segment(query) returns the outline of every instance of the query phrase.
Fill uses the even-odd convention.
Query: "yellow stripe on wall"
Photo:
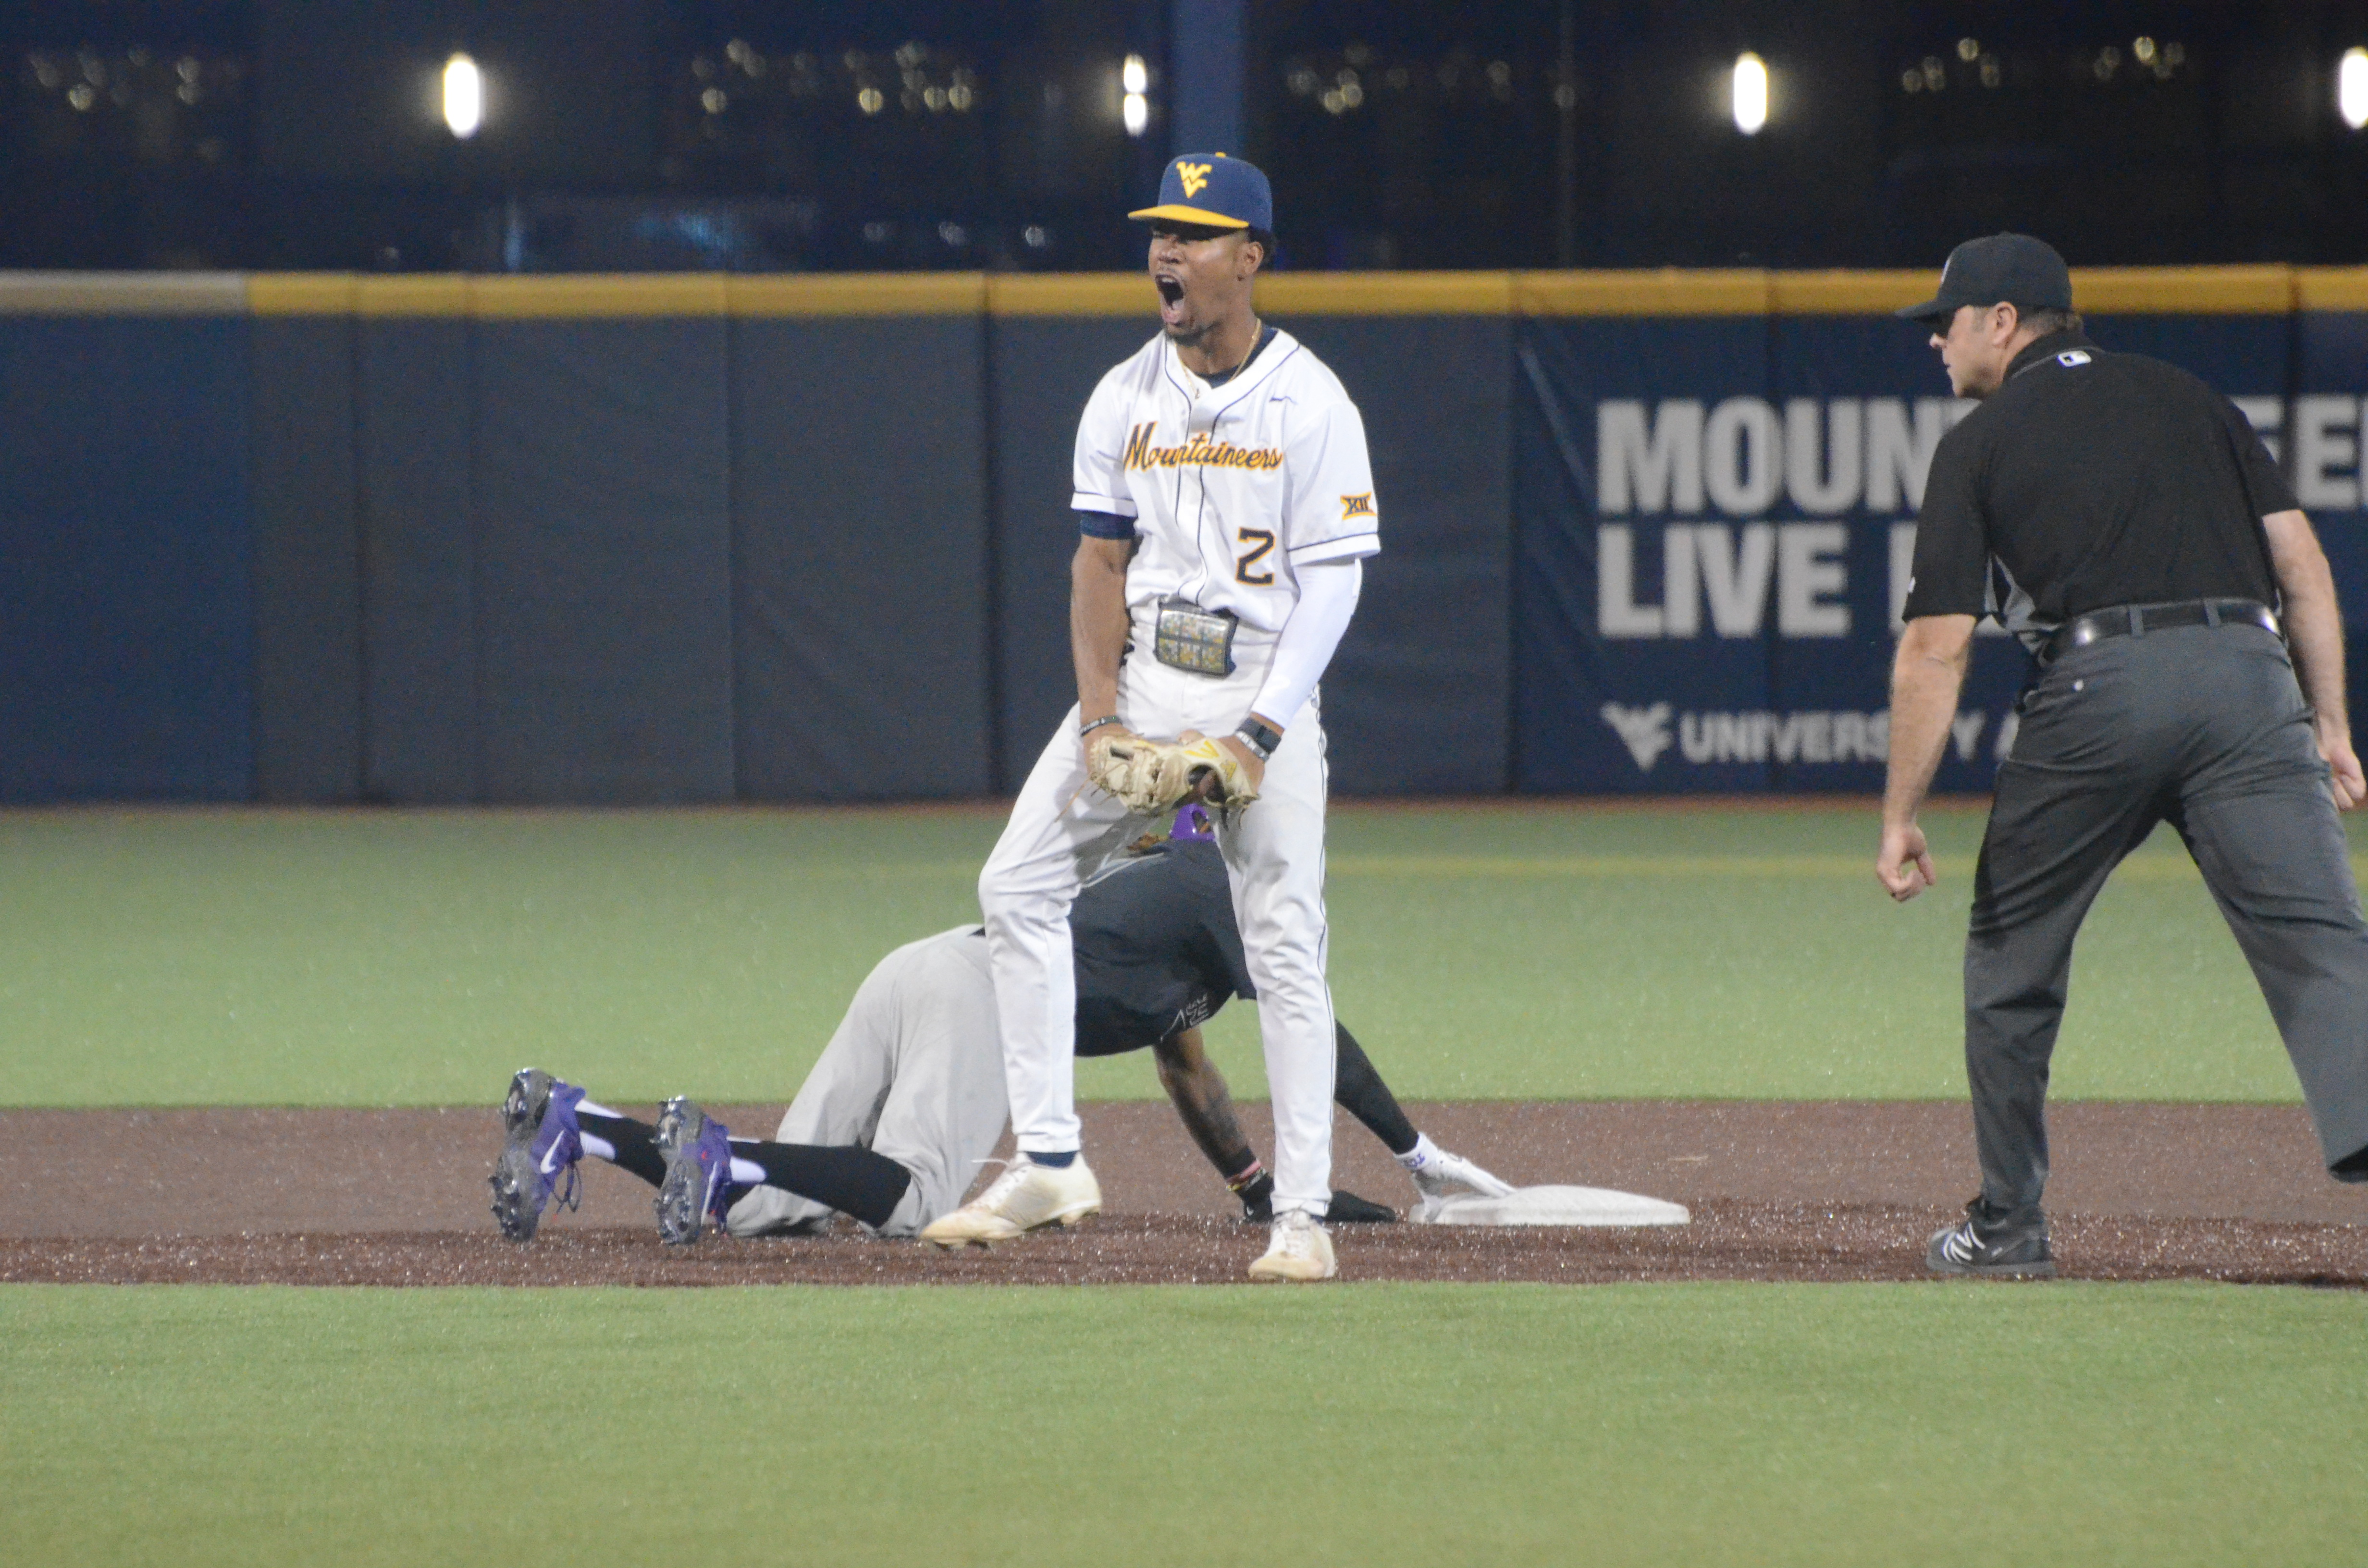
[[[1076,317],[1141,316],[1148,320],[1156,313],[1157,297],[1147,273],[1053,275],[1000,274],[987,278],[987,307],[990,314],[1008,317]]]
[[[2073,303],[2083,313],[2285,314],[2294,309],[2294,269],[2284,266],[2262,265],[2205,267],[2144,267],[2073,269]]]
[[[1790,315],[1845,315],[1884,314],[1931,300],[1939,281],[1937,272],[1908,270],[1888,271],[1819,270],[1816,271],[1778,271],[1770,273],[1770,301],[1772,313]]]
[[[112,273],[0,273],[0,315],[210,315],[458,317],[495,320],[705,317],[776,318],[991,314],[1014,317],[1155,317],[1156,297],[1144,273],[665,274],[586,275]],[[1672,317],[1871,315],[1930,298],[1940,274],[1923,270],[1645,269],[1511,272],[1281,273],[1258,282],[1258,307],[1281,316],[1414,316]],[[2266,266],[2075,269],[2075,305],[2091,314],[2279,315],[2295,310],[2368,311],[2368,268]]]
[[[1393,273],[1282,273],[1258,279],[1256,291],[1258,309],[1281,314],[1371,316],[1419,315],[1507,315],[1514,312],[1513,274],[1496,272],[1412,271]]]
[[[367,317],[464,317],[469,314],[470,296],[466,276],[455,274],[391,274],[360,276],[355,281],[355,314]]]
[[[1519,313],[1536,316],[1695,316],[1758,315],[1767,313],[1770,304],[1769,274],[1757,269],[1685,270],[1674,269],[1535,272],[1513,274],[1513,309]]]
[[[734,317],[843,317],[980,314],[988,305],[987,276],[977,272],[946,273],[766,275],[732,275],[727,281],[728,307]]]
[[[2368,311],[2368,267],[2303,267],[2295,269],[2295,292],[2299,308],[2305,310],[2351,312]]]
[[[349,315],[359,313],[359,280],[353,273],[273,273],[250,275],[245,280],[246,312],[260,316]]]
[[[469,278],[471,314],[484,320],[721,317],[728,312],[725,274],[573,275],[479,275]]]
[[[235,316],[246,314],[249,307],[245,278],[234,273],[0,272],[0,315],[80,316]]]

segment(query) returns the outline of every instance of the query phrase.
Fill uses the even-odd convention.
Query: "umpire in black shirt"
[[[2047,1172],[2044,1102],[2077,930],[2106,876],[2164,820],[2180,833],[2256,974],[2300,1080],[2331,1175],[2368,1181],[2368,941],[2338,813],[2368,794],[2349,733],[2339,610],[2326,559],[2289,486],[2243,415],[2201,380],[2159,360],[2104,351],[2083,336],[2063,258],[2037,239],[2004,233],[1962,244],[1949,258],[1936,299],[1899,313],[1929,324],[1956,394],[1983,401],[1938,447],[1928,480],[1893,681],[1891,744],[1877,876],[1904,903],[1935,880],[1917,814],[1949,733],[1977,618],[1996,615],[2037,657],[2010,756],[2001,767],[1978,865],[1964,965],[1966,1054],[1984,1188],[1964,1219],[1931,1238],[1927,1264],[1940,1273],[2053,1274],[2042,1196]]]

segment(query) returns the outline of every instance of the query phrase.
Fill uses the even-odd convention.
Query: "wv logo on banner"
[[[1664,700],[1645,708],[1631,708],[1616,702],[1604,703],[1600,710],[1600,717],[1618,733],[1641,771],[1649,772],[1659,756],[1672,743],[1671,705]]]

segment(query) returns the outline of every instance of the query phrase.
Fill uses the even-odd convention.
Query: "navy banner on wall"
[[[1513,787],[1527,791],[1879,790],[1888,741],[1888,673],[1913,560],[1914,519],[1934,447],[1973,404],[1952,398],[1937,358],[1918,328],[1884,316],[1741,317],[1528,321],[1517,343],[1514,495],[1520,530],[1516,686],[1520,746]],[[2098,342],[2183,363],[2227,391],[2272,435],[2281,420],[2286,319],[2154,317],[2093,322]],[[1985,621],[1936,789],[1983,790],[2013,742],[2015,698],[2031,666],[2021,646]]]
[[[2357,641],[2368,628],[2368,412],[2362,394],[2368,392],[2368,312],[2308,312],[2295,319],[2294,395],[2286,408],[2247,409],[2257,420],[2283,413],[2282,456],[2299,499],[2312,517],[2330,562],[2348,631]],[[2356,640],[2352,666],[2355,687],[2364,675]]]

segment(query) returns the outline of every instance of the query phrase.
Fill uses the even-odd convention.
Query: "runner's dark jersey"
[[[1079,894],[1070,912],[1076,986],[1076,1054],[1095,1057],[1146,1048],[1179,1029],[1200,1025],[1233,998],[1255,999],[1234,912],[1227,874],[1221,854],[1212,843],[1170,840],[1105,868]]]

